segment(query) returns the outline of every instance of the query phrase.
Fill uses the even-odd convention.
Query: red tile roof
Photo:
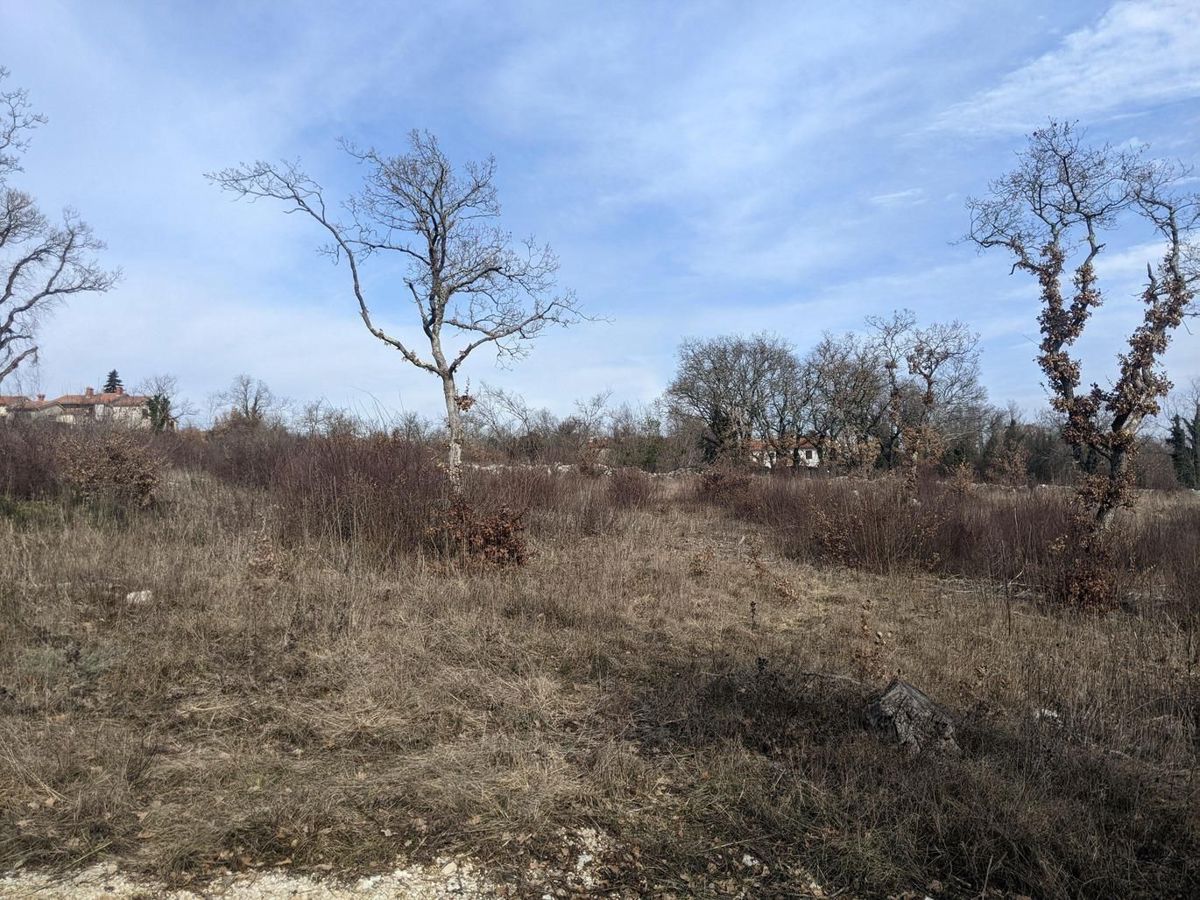
[[[40,409],[52,406],[75,407],[82,407],[98,405],[105,406],[135,407],[144,405],[150,400],[147,396],[128,394],[121,392],[95,392],[91,394],[66,394],[51,400],[35,400],[19,395],[0,395],[0,404],[19,409]]]
[[[76,394],[70,394],[61,396],[49,402],[56,405],[70,406],[113,405],[141,405],[149,399],[143,396],[125,394],[121,392],[108,392],[110,393]]]
[[[48,404],[44,401],[34,400],[28,397],[20,395],[0,395],[0,404],[14,410],[37,410]]]

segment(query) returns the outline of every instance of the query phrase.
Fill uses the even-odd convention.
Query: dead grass
[[[879,574],[798,560],[761,530],[691,501],[691,487],[676,480],[629,484],[584,477],[490,475],[489,498],[527,512],[530,557],[522,567],[475,567],[415,547],[384,559],[337,531],[286,528],[288,510],[271,491],[176,469],[160,488],[160,506],[115,521],[77,509],[0,518],[0,867],[81,865],[105,858],[182,883],[218,871],[284,864],[314,872],[389,868],[398,853],[418,860],[458,849],[525,880],[525,892],[541,891],[541,864],[567,858],[576,829],[595,827],[613,841],[601,862],[608,887],[631,894],[802,896],[808,870],[825,886],[877,897],[909,891],[967,897],[987,890],[1044,897],[1187,896],[1200,888],[1197,761],[1200,681],[1192,632],[1166,611],[1093,615],[1047,609],[992,580],[900,571]],[[863,730],[858,713],[868,693],[898,671],[956,712],[965,753],[961,760],[905,759]],[[150,589],[152,602],[128,604],[127,593]],[[848,675],[853,681],[806,677],[802,671]],[[766,866],[745,868],[746,853]]]

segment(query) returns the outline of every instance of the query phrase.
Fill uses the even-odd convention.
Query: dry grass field
[[[470,489],[482,527],[434,529],[437,473],[421,448],[340,451],[334,441],[256,469],[237,453],[173,445],[147,505],[91,488],[105,478],[63,470],[36,476],[73,489],[41,499],[10,463],[0,531],[0,869],[76,868],[105,860],[164,883],[200,885],[218,872],[281,867],[333,877],[388,870],[401,861],[464,855],[503,878],[518,897],[554,891],[635,896],[813,896],[891,896],[1184,897],[1200,892],[1200,693],[1194,573],[1200,506],[1190,494],[1143,504],[1121,563],[1124,595],[1110,608],[1047,602],[1051,561],[1012,561],[1032,523],[1052,522],[1053,498],[925,486],[922,498],[863,506],[893,490],[891,482],[759,479],[722,486],[693,477],[549,475],[535,469],[474,475]],[[953,712],[963,753],[957,758],[908,757],[863,727],[864,704],[897,673]],[[601,836],[590,889],[551,875],[569,869],[592,831]],[[944,534],[965,532],[986,551],[949,550]],[[884,515],[888,508],[919,530],[922,544]],[[486,551],[511,540],[522,545],[511,557]],[[474,539],[484,553],[453,550]]]

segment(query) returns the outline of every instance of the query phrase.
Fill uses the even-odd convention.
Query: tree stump
[[[957,755],[961,752],[955,738],[954,727],[949,713],[916,687],[899,679],[893,679],[884,691],[869,704],[866,713],[868,723],[872,729],[894,741],[911,756],[927,752],[939,755]]]

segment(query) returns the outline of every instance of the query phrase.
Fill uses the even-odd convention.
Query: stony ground
[[[324,878],[282,870],[220,875],[201,888],[173,888],[121,872],[116,863],[96,865],[71,873],[29,872],[0,877],[0,899],[61,897],[77,900],[145,900],[152,897],[173,900],[219,897],[235,900],[281,900],[288,897],[309,900],[383,900],[387,898],[408,898],[412,900],[489,900],[524,896],[522,888],[500,877],[494,877],[469,860],[438,859],[433,864],[404,866],[387,873],[351,879],[340,878],[332,870]],[[544,898],[592,896],[619,898],[636,895],[625,892],[611,892],[598,888],[593,871],[595,856],[586,852],[579,854],[573,870],[546,873]],[[756,876],[765,866],[751,855],[744,855],[742,862],[749,880],[741,886],[731,880],[724,886],[723,895],[734,899],[755,897]],[[823,898],[829,896],[807,875],[795,881],[795,897]]]
[[[344,882],[332,877],[320,880],[310,876],[278,871],[218,878],[201,890],[171,889],[122,874],[115,864],[95,866],[67,876],[58,877],[41,873],[9,876],[0,880],[0,898],[69,897],[78,900],[101,900],[108,897],[129,900],[152,897],[178,899],[215,896],[253,900],[272,898],[311,898],[315,900],[338,900],[342,898],[388,898],[403,897],[425,900],[439,898],[487,898],[507,896],[502,886],[491,883],[471,867],[447,861],[443,866],[416,866],[398,869],[388,874],[365,877]]]

